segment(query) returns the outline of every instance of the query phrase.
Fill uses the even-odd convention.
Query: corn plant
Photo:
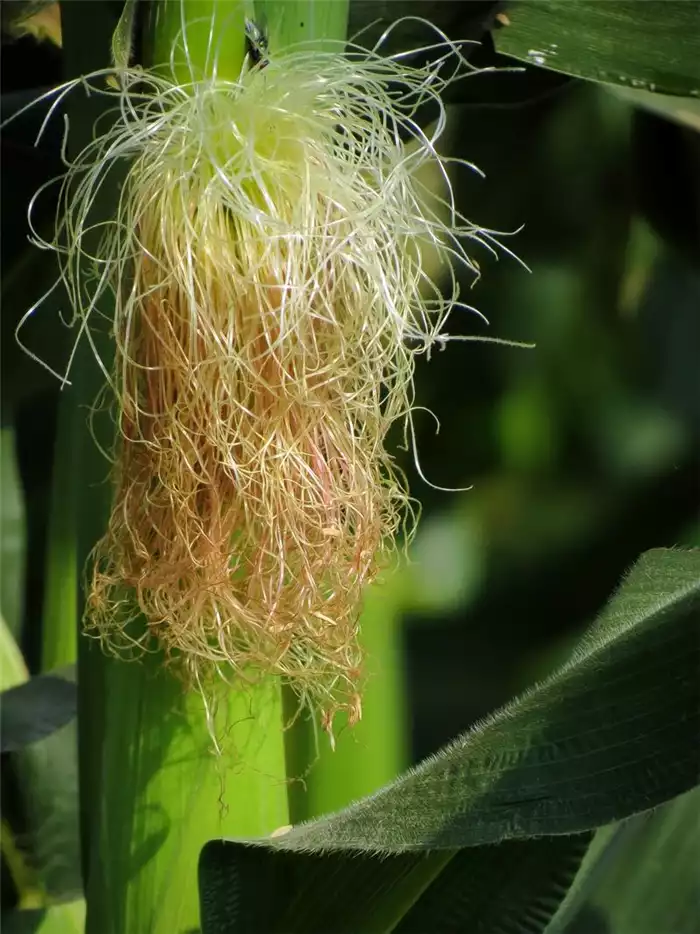
[[[410,602],[404,554],[413,539],[419,512],[390,446],[397,427],[423,481],[414,416],[416,362],[452,344],[496,339],[447,331],[448,318],[467,309],[459,284],[480,274],[473,249],[514,258],[503,236],[470,221],[457,210],[452,175],[457,160],[441,153],[447,100],[461,79],[478,72],[459,40],[433,24],[423,2],[396,24],[347,36],[356,15],[347,0],[125,0],[117,22],[103,3],[62,3],[60,31],[67,81],[43,100],[68,115],[56,224],[33,227],[35,243],[56,257],[57,279],[19,323],[61,295],[76,335],[63,371],[32,354],[62,382],[44,582],[40,674],[32,679],[15,641],[21,613],[18,585],[3,589],[3,750],[12,753],[32,801],[28,846],[3,822],[3,855],[20,897],[8,924],[93,934],[476,931],[486,933],[691,932],[698,919],[693,891],[698,839],[686,833],[698,807],[700,551],[656,548],[642,555],[565,661],[522,694],[408,772],[398,725],[405,699],[397,671],[398,621]],[[494,4],[476,32],[499,28],[510,55],[590,77],[608,75],[605,30],[619,28],[620,17],[598,22],[596,4],[542,2],[522,11]],[[657,57],[640,54],[634,44],[619,59],[649,90],[697,96],[700,80],[690,47],[669,78],[667,45]],[[11,428],[3,438],[3,551],[15,583],[23,578],[22,520]],[[692,4],[648,4],[640,33],[647,42],[663,11],[681,36]],[[57,37],[47,9],[23,8],[12,28]],[[599,42],[591,67],[561,21],[575,17]],[[69,806],[57,808],[49,789],[52,773],[79,791]],[[417,29],[428,35],[411,51],[403,41]],[[440,179],[434,191],[421,180],[430,168]]]

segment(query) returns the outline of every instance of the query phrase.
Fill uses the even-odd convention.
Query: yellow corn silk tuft
[[[289,682],[303,699],[321,708],[326,725],[341,707],[358,718],[361,656],[356,635],[363,588],[375,577],[403,524],[410,535],[413,517],[405,486],[383,444],[389,427],[399,417],[410,428],[414,356],[449,338],[440,331],[457,301],[455,266],[473,268],[460,238],[492,239],[448,208],[449,226],[432,210],[416,176],[428,160],[445,169],[434,144],[444,127],[441,69],[460,54],[450,45],[432,67],[411,71],[398,59],[357,51],[341,54],[298,51],[273,59],[263,68],[244,68],[238,81],[209,80],[182,85],[135,71],[121,73],[117,124],[77,158],[64,185],[64,278],[84,327],[104,290],[115,294],[113,377],[120,435],[115,455],[115,497],[108,531],[96,549],[87,623],[114,650],[135,646],[133,620],[142,613],[151,634],[199,680],[211,671],[272,674]],[[91,203],[111,166],[127,158],[130,162],[117,213],[98,250],[97,276],[84,276],[86,221]],[[422,268],[422,249],[441,249],[453,290],[444,297]],[[429,139],[414,122],[414,113],[424,103],[436,107],[437,129]]]

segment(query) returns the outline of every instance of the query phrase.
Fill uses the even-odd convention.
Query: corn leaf
[[[422,934],[427,931],[454,934],[468,930],[477,934],[491,934],[503,932],[510,934],[540,934],[547,919],[551,918],[564,897],[589,846],[590,834],[550,837],[537,840],[511,841],[495,846],[472,847],[462,850],[454,857],[407,914],[394,929],[397,934]]]
[[[614,89],[617,95],[632,105],[649,111],[666,119],[691,128],[700,132],[700,100],[696,97],[686,97],[666,95],[632,88],[618,87]]]
[[[358,930],[366,934],[394,931],[404,934],[424,934],[428,931],[479,934],[540,934],[561,901],[578,868],[589,841],[588,835],[529,841],[510,841],[498,846],[473,847],[454,854],[397,854],[379,858],[367,853],[322,854],[248,851],[245,858],[233,860],[225,842],[210,843],[201,856],[200,875],[202,882],[202,934],[251,934],[263,930],[272,934],[355,934]],[[264,892],[275,892],[274,900],[265,898]]]
[[[328,892],[339,922],[358,900],[367,905],[367,918],[353,917],[358,930],[373,917],[399,917],[406,906],[406,888],[431,895],[424,878],[432,872],[434,886],[453,855],[460,849],[511,840],[583,832],[652,808],[694,787],[698,780],[696,751],[700,737],[700,687],[697,676],[700,653],[700,551],[654,551],[643,556],[564,666],[552,676],[390,786],[335,815],[299,827],[261,847],[239,842],[212,841],[202,853],[201,876],[204,934],[218,934],[226,888],[224,866],[236,874],[252,860],[261,875],[267,858],[272,866],[280,850],[304,859],[317,854],[315,868],[296,874],[287,899],[282,898],[275,919],[288,919],[296,906],[312,904],[318,890]],[[470,888],[458,872],[451,898],[467,896]],[[352,854],[374,859],[374,872],[348,858]],[[255,909],[246,902],[244,886],[237,905],[242,916]],[[472,890],[476,919],[484,881]],[[307,909],[307,929],[315,930],[316,916]],[[374,897],[368,900],[362,893],[363,878]],[[405,878],[416,871],[420,875],[415,885]],[[322,920],[331,927],[327,913]]]
[[[24,501],[18,470],[15,446],[15,433],[13,427],[3,427],[0,437],[0,469],[2,478],[0,508],[0,554],[2,566],[2,574],[0,578],[0,609],[10,632],[18,636],[21,628],[24,597],[24,570],[26,539]]]
[[[380,793],[324,821],[298,828],[278,845],[288,848],[371,849],[388,852],[426,847],[450,848],[549,833],[570,833],[584,831],[658,805],[692,788],[697,780],[696,748],[699,728],[700,685],[696,676],[700,652],[700,551],[653,550],[642,557],[606,609],[574,651],[572,659],[555,674]]]
[[[77,695],[75,684],[57,675],[43,675],[3,692],[0,696],[0,748],[2,752],[15,751],[38,741],[55,732],[74,718],[77,710]]]
[[[0,688],[6,691],[25,682],[29,676],[24,659],[12,632],[5,619],[4,615],[0,613]]]
[[[39,897],[76,898],[80,895],[80,864],[78,842],[78,816],[76,730],[74,720],[44,738],[14,752],[11,757],[12,766],[16,770],[26,823],[23,838],[23,848],[31,862],[31,885],[41,888]],[[33,683],[27,681],[28,673],[21,654],[4,621],[0,618],[0,668],[3,686],[15,690]],[[21,710],[15,712],[14,722],[11,702],[9,712],[3,707],[3,728],[7,724],[10,735],[36,736],[36,724]],[[65,687],[60,688],[59,719],[63,720],[75,705],[74,686]],[[42,693],[41,716],[53,726],[57,725],[55,717],[45,706],[46,696]],[[45,921],[43,914],[37,919],[50,931],[52,924],[60,925],[61,913],[52,920]],[[23,924],[27,920],[24,912],[19,912]],[[24,896],[20,889],[20,902]]]
[[[535,2],[513,4],[506,13],[510,24],[497,31],[494,36],[498,51],[535,65],[597,81],[670,94],[697,96],[700,92],[700,4],[695,0],[655,0],[602,3],[597,0],[539,0]]]
[[[54,905],[45,909],[19,910],[4,914],[2,920],[4,934],[83,934],[85,919],[85,906],[83,901]]]
[[[570,890],[547,930],[546,934],[569,934],[584,930],[586,917],[598,916],[617,934],[657,934],[661,931],[672,931],[676,934],[692,934],[697,928],[700,906],[697,882],[700,863],[700,789],[697,788],[657,809],[600,830]]]

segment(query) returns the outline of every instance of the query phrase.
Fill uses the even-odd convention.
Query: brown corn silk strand
[[[108,532],[96,552],[92,623],[113,641],[115,614],[126,624],[131,616],[122,589],[132,588],[139,609],[166,650],[181,652],[196,669],[212,663],[278,674],[325,708],[351,704],[356,716],[359,655],[357,628],[362,590],[374,577],[400,520],[405,497],[382,443],[392,417],[382,409],[376,370],[370,371],[383,342],[365,327],[367,291],[343,268],[295,270],[295,278],[314,282],[306,291],[307,315],[285,336],[280,327],[285,290],[274,270],[258,269],[253,280],[240,269],[239,236],[221,208],[218,256],[210,257],[205,236],[194,236],[194,267],[213,272],[200,276],[194,297],[170,278],[160,284],[158,269],[168,269],[169,259],[158,246],[163,217],[143,217],[140,234],[144,255],[139,259],[135,290],[141,299],[118,343],[117,372],[123,374],[117,489]],[[248,240],[261,235],[248,229]]]

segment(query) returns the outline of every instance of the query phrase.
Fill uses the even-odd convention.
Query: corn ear
[[[200,847],[211,837],[266,834],[288,821],[280,697],[266,687],[229,696],[208,719],[199,697],[187,692],[156,652],[133,664],[103,656],[93,640],[80,639],[80,692],[81,796],[83,816],[84,870],[88,903],[87,931],[98,934],[175,933],[198,925],[196,864]],[[75,480],[82,494],[78,537],[81,564],[101,531],[109,509],[110,488],[105,484],[106,469],[85,427],[74,445]],[[82,5],[69,6],[65,16],[66,53],[79,63],[74,72],[88,71],[84,37],[99,34],[99,15]],[[101,379],[90,352],[79,350],[76,362],[78,388],[72,403],[91,405]],[[154,47],[168,43],[181,26],[180,13],[188,14],[188,4],[158,4],[161,18]],[[230,757],[212,755],[212,721],[225,730]],[[110,428],[97,418],[93,427],[104,434]],[[243,58],[242,38],[230,58]],[[199,17],[207,4],[190,4]],[[83,143],[87,137],[89,120],[82,124]]]

